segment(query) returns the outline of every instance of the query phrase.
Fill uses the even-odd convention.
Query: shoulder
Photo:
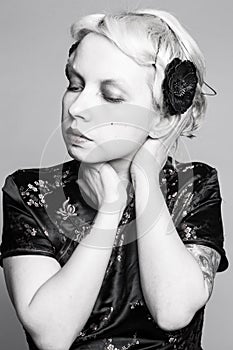
[[[208,198],[221,200],[221,196],[217,169],[212,165],[208,163],[200,161],[195,161],[181,162],[170,157],[169,157],[163,169],[161,181],[161,185],[165,191],[169,192],[170,198],[174,197],[173,200],[183,198],[185,201],[185,198],[196,198],[200,202],[201,199],[204,200]]]
[[[64,171],[73,169],[76,166],[78,166],[79,162],[73,159],[73,160],[68,161],[63,163],[63,162],[53,165],[45,167],[22,168],[17,169],[10,173],[6,175],[6,179],[9,177],[17,180],[18,179],[30,176],[37,176],[40,174],[43,176],[52,174],[64,173]]]
[[[191,160],[186,162],[182,162],[175,159],[169,156],[167,161],[166,166],[172,168],[177,171],[185,172],[189,170],[193,170],[193,172],[198,173],[205,175],[209,175],[208,174],[217,172],[217,170],[214,166],[209,163],[204,162],[195,160]]]
[[[169,179],[172,179],[173,176],[175,176],[183,183],[188,182],[192,179],[194,183],[202,183],[206,181],[209,183],[213,182],[214,183],[218,183],[218,170],[214,166],[209,163],[194,160],[186,162],[182,162],[177,160],[169,156],[168,159],[163,169],[164,173],[168,175]]]
[[[191,162],[187,162],[183,163],[179,162],[178,161],[177,168],[178,173],[181,172],[181,174],[188,173],[192,177],[194,185],[198,185],[199,188],[204,188],[206,192],[208,188],[217,192],[219,191],[218,169],[209,163],[198,161],[189,161]]]
[[[15,186],[22,189],[27,186],[29,189],[33,189],[33,187],[47,185],[58,187],[64,182],[68,181],[72,176],[78,170],[79,162],[75,160],[72,160],[65,162],[46,167],[22,168],[17,169],[10,173],[6,175],[2,190],[7,192],[8,189],[13,189]]]
[[[11,173],[6,176],[5,181],[2,187],[3,197],[4,202],[8,201],[12,202],[12,200],[19,205],[24,207],[38,209],[43,207],[46,208],[53,203],[66,200],[65,191],[68,187],[72,195],[74,186],[76,183],[75,181],[78,176],[78,168],[80,163],[74,159],[63,163],[59,163],[48,167],[26,168],[20,168]]]

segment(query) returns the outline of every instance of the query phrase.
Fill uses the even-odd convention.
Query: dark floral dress
[[[77,180],[80,163],[74,159],[63,163],[49,167],[26,169],[20,169],[7,176],[3,188],[3,228],[0,261],[2,267],[2,259],[9,256],[25,254],[36,254],[49,256],[54,258],[60,263],[61,267],[67,262],[75,248],[90,230],[97,211],[85,202],[80,192]],[[201,350],[201,339],[205,306],[198,310],[189,324],[181,329],[173,331],[166,331],[160,328],[152,317],[144,299],[140,283],[135,218],[135,200],[133,191],[129,189],[127,205],[120,221],[110,259],[106,271],[102,286],[91,314],[86,324],[70,348],[70,350],[88,349],[93,350],[160,349]],[[209,165],[201,162],[182,163],[168,157],[166,163],[160,173],[160,186],[178,233],[184,244],[190,243],[206,245],[215,249],[220,253],[221,259],[218,272],[226,270],[228,266],[228,262],[223,245],[224,241],[223,228],[221,213],[221,196],[217,174],[217,170]],[[24,329],[30,350],[38,350],[29,333]],[[135,238],[131,243],[123,244],[128,230],[135,234]]]

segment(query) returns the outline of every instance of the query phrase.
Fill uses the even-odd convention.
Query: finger
[[[100,171],[101,166],[102,168],[103,163],[87,163],[89,164],[82,163],[81,166],[83,173],[88,172],[88,171],[91,172],[91,171],[94,172],[99,173]]]
[[[79,189],[83,191],[85,194],[90,195],[90,189],[84,181],[80,179],[77,180],[79,187]]]
[[[82,188],[84,183],[85,182],[81,179],[79,177],[76,181],[78,184],[80,188]]]
[[[85,178],[85,180],[87,184],[90,188],[93,193],[95,194],[95,188],[101,191],[102,187],[102,182],[100,174],[95,171],[96,172],[89,172]],[[94,185],[94,189],[93,187]]]
[[[94,170],[99,173],[100,173],[105,164],[105,162],[99,162],[101,163],[97,162],[99,163],[94,163],[90,164],[90,168]]]
[[[105,184],[110,182],[110,183],[112,182],[108,180],[111,179],[117,183],[121,180],[120,179],[118,175],[114,169],[110,164],[106,163],[105,162],[105,166],[101,168],[101,175]]]

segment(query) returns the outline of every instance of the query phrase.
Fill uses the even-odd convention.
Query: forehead
[[[73,68],[85,77],[93,80],[108,79],[124,79],[133,86],[137,81],[141,84],[143,79],[147,79],[148,73],[148,67],[143,67],[138,64],[130,57],[124,53],[113,43],[108,38],[96,33],[88,33],[82,40],[77,48],[70,57],[69,62]]]

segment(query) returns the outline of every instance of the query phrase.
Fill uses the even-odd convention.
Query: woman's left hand
[[[142,145],[137,152],[134,157],[131,164],[130,170],[133,181],[137,175],[142,172],[146,172],[147,175],[152,174],[151,176],[158,175],[165,164],[167,159],[168,153],[171,148],[174,144],[176,140],[180,135],[188,119],[184,117],[186,116],[181,114],[181,118],[175,118],[172,127],[172,131],[167,135],[160,139],[147,138],[147,139]]]

